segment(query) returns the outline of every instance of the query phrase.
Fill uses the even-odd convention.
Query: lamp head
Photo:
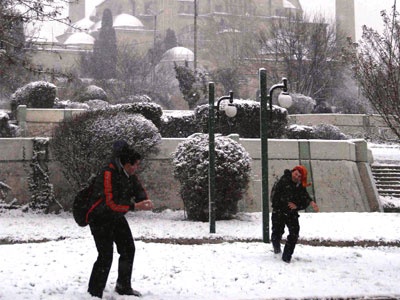
[[[293,102],[292,98],[287,91],[282,91],[278,97],[278,102],[280,106],[287,109],[288,108],[293,104]]]
[[[237,112],[237,108],[234,104],[230,103],[226,106],[225,106],[224,110],[226,115],[231,118],[236,116]]]

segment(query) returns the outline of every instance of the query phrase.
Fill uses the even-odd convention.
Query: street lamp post
[[[217,105],[215,107],[215,86],[213,82],[209,82],[209,110],[208,123],[209,145],[209,170],[208,174],[209,192],[209,221],[210,233],[215,233],[216,231],[215,221],[216,217],[215,206],[215,137],[214,133],[215,123],[215,110],[217,110],[218,115],[221,101],[225,100],[229,100],[230,105],[226,106],[225,111],[228,117],[234,117],[236,114],[236,107],[232,106],[233,100],[233,91],[230,92],[229,96],[224,96],[218,99]]]
[[[260,126],[261,148],[261,160],[262,182],[262,209],[263,239],[264,243],[270,243],[269,230],[269,204],[268,171],[268,135],[267,130],[268,124],[272,119],[272,98],[274,90],[279,88],[283,91],[279,97],[278,101],[283,107],[287,108],[291,105],[292,101],[290,96],[287,92],[287,79],[283,77],[282,83],[273,85],[267,93],[267,80],[266,69],[260,67],[259,72],[260,103]],[[267,107],[268,102],[269,104],[269,114]]]

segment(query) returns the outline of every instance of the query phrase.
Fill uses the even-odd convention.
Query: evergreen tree
[[[188,67],[187,61],[184,66],[180,66],[174,63],[174,69],[176,73],[176,77],[179,83],[179,87],[185,101],[188,103],[189,109],[194,109],[199,102],[204,99],[207,92],[206,80],[206,76],[200,72],[194,71]]]
[[[99,35],[94,44],[93,55],[93,77],[97,79],[108,79],[116,77],[117,51],[116,39],[116,35],[115,31],[113,27],[113,20],[112,13],[110,9],[105,9],[103,13],[101,27]]]

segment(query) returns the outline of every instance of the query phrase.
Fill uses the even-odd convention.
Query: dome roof
[[[92,36],[84,32],[75,32],[77,33],[73,33],[71,36],[70,35],[64,43],[66,45],[93,45],[95,40]]]
[[[290,1],[286,0],[283,0],[283,7],[286,8],[293,9],[297,9],[295,5],[293,5]]]
[[[113,27],[116,28],[122,28],[129,29],[136,28],[140,27],[140,28],[144,27],[143,23],[137,18],[129,14],[124,13],[116,16],[113,23]]]
[[[187,61],[189,62],[194,61],[194,54],[190,49],[183,47],[173,47],[165,52],[162,57],[161,61],[163,62],[174,61]]]
[[[74,23],[71,31],[73,32],[84,31],[89,31],[94,24],[94,22],[87,18],[84,18]]]

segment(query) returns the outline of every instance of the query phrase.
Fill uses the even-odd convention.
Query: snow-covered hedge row
[[[252,100],[235,100],[234,103],[237,108],[237,115],[233,118],[228,118],[224,112],[220,112],[219,120],[216,123],[215,131],[224,134],[222,135],[227,135],[231,133],[236,133],[245,138],[260,138],[260,103]],[[272,119],[268,121],[268,128],[267,130],[269,138],[279,138],[283,136],[285,132],[285,129],[288,123],[287,110],[277,106],[273,106],[272,115]],[[195,118],[198,123],[202,125],[204,133],[208,132],[208,104],[199,106],[195,110]]]
[[[160,128],[160,132],[163,138],[185,138],[197,132],[201,132],[202,128],[196,120],[194,115],[192,111],[188,111],[188,114],[182,114],[180,110],[179,113],[163,114],[161,121],[162,123]]]
[[[149,102],[135,102],[128,104],[121,104],[113,105],[109,108],[113,111],[120,112],[124,112],[130,114],[137,113],[143,115],[147,119],[153,122],[154,125],[159,129],[161,125],[161,117],[163,113],[161,106],[155,103]]]
[[[292,125],[287,128],[286,134],[287,138],[292,139],[315,139],[336,140],[345,140],[349,138],[345,134],[341,132],[339,128],[333,125],[329,124],[321,124],[313,126],[296,125]]]
[[[178,145],[173,161],[174,167],[174,175],[181,185],[180,192],[184,205],[189,220],[202,221],[207,221],[209,216],[208,197],[208,170],[209,166],[208,151],[209,142],[207,134],[196,134]],[[250,179],[251,164],[251,158],[248,152],[237,142],[225,136],[217,136],[215,139],[215,165],[216,175],[215,179],[216,187],[215,193],[216,217],[217,220],[228,219],[237,213],[237,205],[243,194],[246,190]]]

